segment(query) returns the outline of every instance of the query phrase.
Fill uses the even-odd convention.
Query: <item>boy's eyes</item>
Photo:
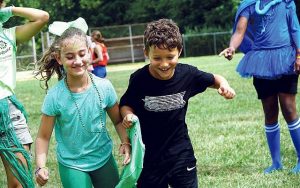
[[[154,57],[153,59],[156,61],[158,61],[162,59],[161,57]],[[175,57],[173,56],[170,56],[166,57],[166,59],[171,60]]]

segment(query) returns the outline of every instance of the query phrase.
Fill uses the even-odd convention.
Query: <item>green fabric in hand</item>
[[[116,187],[117,188],[134,188],[136,187],[136,183],[139,177],[143,167],[143,162],[145,150],[145,146],[142,140],[140,125],[138,118],[134,115],[132,120],[133,122],[132,128],[126,130],[129,136],[132,148],[131,155],[131,160],[129,164],[125,166],[121,174],[120,181]]]

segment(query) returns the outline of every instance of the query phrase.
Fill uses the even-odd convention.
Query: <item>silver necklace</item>
[[[64,80],[70,95],[72,100],[74,103],[78,113],[78,117],[81,125],[87,132],[94,133],[99,133],[104,132],[104,123],[100,121],[100,130],[98,131],[91,131],[87,129],[84,122],[80,111],[79,106],[76,101],[76,100],[73,95],[68,84],[67,80],[67,76],[65,76]],[[93,79],[91,74],[89,73],[88,73],[91,80],[92,84],[95,89],[99,99],[100,105],[100,110],[101,108],[100,115],[100,120],[102,120],[102,107],[101,109],[102,103],[102,99],[98,90]]]

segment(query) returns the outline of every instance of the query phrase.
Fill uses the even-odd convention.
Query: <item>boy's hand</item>
[[[222,86],[222,84],[218,90],[218,92],[222,97],[223,95],[225,99],[230,99],[234,98],[236,94],[235,93],[234,89],[229,86],[230,85]]]
[[[122,126],[126,128],[130,128],[132,125],[134,114],[127,114],[124,118],[122,124]]]
[[[131,157],[130,159],[131,149],[131,144],[129,143],[121,143],[119,150],[119,153],[123,155],[124,155],[123,165],[126,165],[130,163]]]
[[[39,168],[35,173],[36,178],[36,182],[40,185],[38,186],[44,186],[48,181],[49,177],[49,173],[48,168],[44,167],[43,168]]]
[[[230,47],[225,49],[218,55],[220,56],[224,56],[226,59],[231,60],[232,59],[234,54],[235,54],[235,49],[232,47]]]
[[[6,8],[1,8],[0,11],[0,22],[3,23],[5,23],[8,19],[9,21],[10,16],[11,18],[13,14],[12,13],[12,7],[4,7]]]

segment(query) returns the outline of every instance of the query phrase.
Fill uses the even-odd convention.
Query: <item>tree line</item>
[[[170,18],[177,22],[183,33],[196,32],[204,32],[211,31],[230,30],[232,26],[236,10],[241,0],[92,0],[25,0],[7,0],[7,5],[30,7],[42,9],[50,13],[50,23],[57,20],[62,21],[68,21],[76,19],[80,16],[86,19],[87,22],[90,27],[96,27],[127,24],[144,23],[161,18]],[[297,12],[300,16],[300,0],[294,0],[298,7]],[[20,22],[18,19],[13,19],[10,24],[14,25]]]

